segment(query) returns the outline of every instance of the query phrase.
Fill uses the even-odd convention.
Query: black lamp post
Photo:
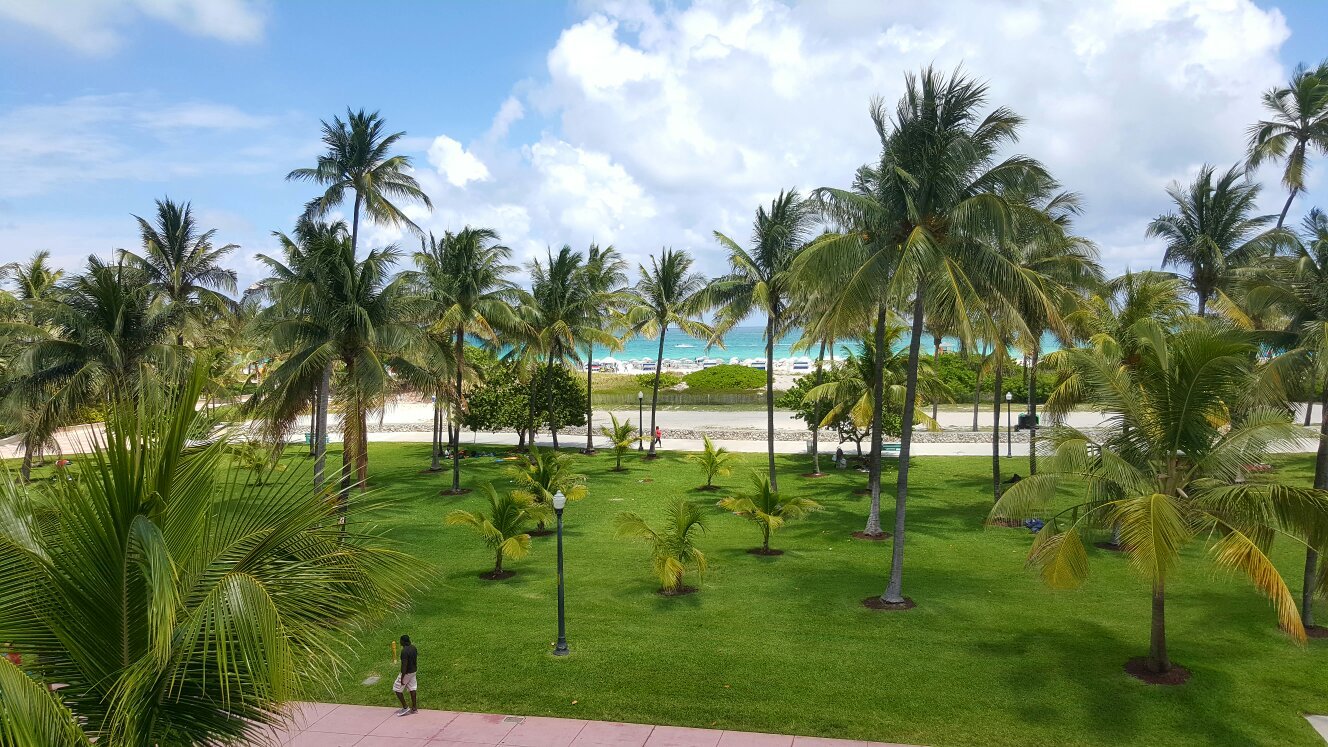
[[[554,656],[564,656],[570,654],[566,638],[564,608],[563,540],[563,512],[566,502],[566,498],[562,491],[557,491],[553,497],[553,505],[556,513],[557,529],[557,596],[558,618],[558,638],[553,652]]]
[[[638,391],[638,432],[644,435],[643,412],[643,399],[644,395],[642,391]],[[644,440],[638,439],[638,451],[644,451],[643,441]]]
[[[1011,405],[1013,398],[1013,394],[1007,390],[1005,397],[1007,405],[1006,411],[1007,417],[1007,458],[1012,457],[1012,443],[1011,420]]]

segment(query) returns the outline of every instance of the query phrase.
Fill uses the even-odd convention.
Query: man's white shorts
[[[393,692],[400,693],[408,689],[414,693],[417,689],[416,673],[413,672],[402,675],[398,674],[393,685]]]

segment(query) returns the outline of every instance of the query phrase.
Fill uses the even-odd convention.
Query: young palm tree
[[[703,452],[690,454],[685,457],[689,462],[697,463],[705,477],[705,483],[700,489],[711,490],[715,489],[713,481],[716,476],[729,476],[732,472],[732,467],[735,457],[722,447],[715,447],[713,443],[708,436],[703,434]]]
[[[530,501],[532,505],[545,512],[551,508],[555,494],[561,491],[569,502],[580,500],[588,495],[585,475],[575,472],[572,456],[548,449],[540,449],[532,444],[524,464],[509,467],[507,472],[517,486],[512,493]],[[541,515],[538,519],[537,531],[542,531],[547,516]]]
[[[588,304],[601,330],[611,333],[618,327],[621,321],[618,317],[622,308],[628,299],[627,286],[627,264],[612,245],[602,248],[592,243],[589,248],[584,269],[584,280],[589,296]],[[594,358],[595,340],[586,340],[586,423],[587,441],[584,453],[593,454],[593,402],[592,369]],[[605,345],[611,350],[621,349],[622,342],[610,334],[611,342]]]
[[[32,492],[7,482],[0,486],[0,509],[8,518],[0,529],[0,562],[6,570],[6,592],[0,604],[0,630],[25,659],[23,696],[15,698],[13,665],[0,661],[6,716],[0,734],[17,723],[51,732],[53,714],[63,714],[61,738],[13,744],[234,744],[260,737],[259,727],[285,725],[284,706],[313,686],[330,686],[343,665],[340,655],[350,631],[406,604],[408,589],[419,580],[417,565],[369,529],[368,503],[349,516],[343,532],[332,507],[292,479],[281,478],[252,490],[225,455],[229,447],[225,436],[201,445],[188,440],[202,414],[194,408],[205,386],[206,369],[196,365],[191,376],[161,392],[149,387],[138,402],[117,401],[108,413],[106,438],[73,468],[76,478]]]
[[[1295,599],[1265,551],[1273,534],[1320,537],[1328,522],[1328,493],[1280,483],[1275,477],[1246,476],[1246,465],[1263,461],[1270,445],[1302,437],[1282,406],[1259,406],[1269,389],[1264,375],[1253,363],[1258,348],[1247,333],[1199,320],[1184,322],[1174,334],[1157,329],[1140,332],[1135,362],[1123,367],[1118,357],[1093,349],[1066,350],[1065,361],[1084,381],[1088,400],[1099,411],[1116,413],[1106,436],[1100,440],[1071,428],[1058,427],[1051,433],[1055,451],[1040,473],[1015,484],[992,510],[991,518],[1021,519],[1048,509],[1055,511],[1030,549],[1029,562],[1041,569],[1044,580],[1054,587],[1077,587],[1087,575],[1087,556],[1080,535],[1086,528],[1120,524],[1124,550],[1152,586],[1152,625],[1146,671],[1157,674],[1170,670],[1165,624],[1166,591],[1187,544],[1202,537],[1218,566],[1244,574],[1274,603],[1281,626],[1299,641],[1306,637]],[[1067,509],[1056,491],[1066,483],[1083,487],[1087,500]]]
[[[168,304],[181,310],[177,317],[176,345],[184,346],[186,324],[203,324],[208,317],[223,313],[235,304],[226,294],[234,294],[236,289],[236,272],[222,266],[221,261],[239,246],[234,244],[214,247],[212,242],[216,229],[199,232],[189,203],[178,204],[166,198],[156,202],[155,224],[137,215],[143,249],[141,254],[121,249],[120,254],[123,259],[140,270],[153,291]]]
[[[658,530],[653,529],[637,513],[623,512],[616,517],[617,535],[623,538],[641,539],[651,545],[652,570],[661,583],[660,593],[668,596],[684,594],[695,590],[685,585],[685,576],[689,566],[694,566],[699,574],[704,574],[707,568],[707,561],[703,552],[696,546],[694,538],[697,533],[704,533],[706,529],[705,519],[697,505],[678,497],[667,504],[665,524]]]
[[[373,222],[385,225],[404,226],[419,234],[419,229],[393,201],[399,199],[414,200],[432,209],[430,200],[410,174],[410,158],[391,154],[392,149],[406,133],[385,134],[385,122],[377,112],[368,115],[362,108],[357,113],[348,109],[346,122],[334,116],[332,123],[322,122],[322,140],[326,148],[314,168],[297,168],[287,175],[288,180],[307,181],[326,186],[324,193],[306,204],[304,216],[310,219],[324,218],[342,204],[348,190],[354,193],[350,239],[352,251],[357,250],[361,211]]]
[[[504,559],[520,559],[530,551],[531,535],[525,530],[530,521],[543,514],[535,508],[529,497],[514,491],[500,495],[491,484],[485,484],[483,488],[489,505],[489,513],[471,512],[458,509],[451,511],[446,518],[446,524],[469,527],[479,535],[487,546],[495,552],[495,565],[493,571],[482,576],[488,580],[501,580],[512,576],[513,572],[503,570]]]
[[[1176,211],[1155,218],[1148,227],[1146,236],[1164,239],[1166,245],[1162,267],[1175,266],[1187,268],[1189,285],[1197,297],[1197,314],[1204,315],[1211,299],[1225,291],[1234,276],[1233,271],[1258,259],[1271,256],[1278,245],[1279,235],[1265,230],[1274,220],[1273,216],[1255,214],[1261,186],[1249,180],[1241,166],[1234,166],[1215,180],[1213,166],[1204,165],[1192,183],[1185,188],[1175,182],[1167,189]]]
[[[809,513],[821,510],[821,505],[810,499],[788,495],[780,496],[763,475],[752,474],[753,492],[720,500],[717,506],[758,524],[762,532],[762,546],[755,553],[762,555],[779,555],[783,551],[770,549],[770,537],[787,522],[803,518]]]
[[[1249,128],[1249,166],[1255,169],[1264,162],[1285,160],[1281,183],[1288,189],[1288,197],[1277,219],[1276,228],[1282,228],[1293,200],[1301,192],[1306,190],[1305,176],[1309,169],[1309,154],[1316,150],[1321,154],[1328,154],[1328,60],[1312,70],[1302,64],[1297,66],[1288,85],[1271,89],[1262,96],[1262,103],[1270,118],[1258,122]]]
[[[609,440],[615,455],[615,463],[614,472],[623,472],[622,458],[641,437],[637,429],[630,420],[621,423],[614,414],[610,413],[612,426],[601,426],[600,434]]]
[[[713,301],[719,310],[714,332],[718,338],[755,312],[765,314],[767,441],[768,470],[770,483],[777,486],[774,445],[774,343],[786,334],[794,320],[791,311],[794,304],[794,263],[810,236],[816,216],[812,204],[802,200],[796,190],[782,191],[772,202],[768,212],[764,207],[758,208],[752,232],[752,248],[749,252],[731,238],[717,231],[714,238],[727,250],[731,273],[712,282]]]
[[[414,258],[418,270],[404,274],[430,299],[431,327],[435,332],[451,336],[455,363],[455,385],[451,392],[453,408],[452,422],[458,423],[465,408],[463,378],[467,367],[465,349],[467,337],[473,337],[483,343],[496,344],[499,332],[521,326],[510,304],[518,298],[517,288],[506,276],[517,268],[507,264],[512,250],[500,244],[498,234],[492,229],[466,227],[457,233],[446,232],[440,240],[431,235]],[[453,461],[451,494],[460,494],[459,428],[456,428],[450,445]]]
[[[632,304],[626,315],[626,321],[632,332],[649,337],[658,337],[659,342],[652,390],[650,427],[647,433],[653,435],[656,429],[656,416],[660,375],[667,329],[671,325],[677,327],[684,333],[699,339],[713,339],[715,330],[701,321],[701,314],[711,306],[706,279],[701,275],[690,270],[694,259],[685,252],[664,248],[659,258],[651,256],[651,268],[640,265],[640,277]],[[652,437],[647,458],[655,457],[655,443]]]

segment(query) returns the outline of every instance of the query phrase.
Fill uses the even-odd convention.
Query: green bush
[[[676,386],[685,379],[678,374],[673,372],[661,371],[659,374],[659,387],[662,389],[670,388]],[[650,388],[654,386],[656,373],[644,373],[635,375],[635,380],[639,387]]]
[[[764,371],[739,365],[725,364],[690,373],[681,380],[686,383],[690,391],[735,391],[756,389],[764,387],[766,382],[766,375]]]

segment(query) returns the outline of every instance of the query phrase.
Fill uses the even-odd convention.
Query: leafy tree
[[[685,575],[689,566],[694,566],[701,575],[708,569],[705,554],[696,545],[694,539],[696,533],[705,533],[706,523],[698,505],[677,497],[665,506],[665,524],[658,530],[651,528],[637,513],[623,512],[616,517],[617,533],[619,537],[643,540],[651,546],[652,570],[661,583],[661,593],[669,596],[691,591],[685,584]]]
[[[648,433],[653,434],[656,428],[656,415],[659,386],[666,332],[670,326],[678,327],[683,333],[699,339],[711,339],[714,331],[701,320],[701,315],[710,305],[706,279],[701,275],[690,270],[694,259],[685,252],[665,248],[658,258],[652,256],[650,269],[641,264],[635,296],[626,316],[627,325],[635,333],[659,340],[652,394],[651,419]],[[649,457],[655,457],[655,442],[651,439]]]
[[[811,203],[805,202],[795,190],[783,191],[772,201],[769,211],[762,207],[758,208],[752,232],[752,246],[749,251],[721,232],[714,232],[714,236],[729,255],[730,273],[714,281],[710,289],[718,311],[715,335],[720,336],[757,311],[766,316],[765,328],[766,356],[765,386],[766,392],[768,477],[772,485],[777,485],[774,444],[774,344],[787,333],[795,319],[790,312],[794,301],[794,262],[810,237],[815,215]]]
[[[146,283],[167,303],[181,312],[177,314],[176,345],[184,346],[186,325],[204,325],[208,319],[224,313],[235,304],[225,293],[234,294],[236,289],[236,272],[221,265],[224,258],[239,247],[233,243],[214,248],[215,229],[199,232],[189,203],[178,204],[166,198],[156,202],[155,223],[135,215],[141,235],[142,254],[120,249],[121,258],[142,272]]]
[[[787,522],[803,518],[808,514],[822,509],[821,505],[810,499],[787,495],[780,496],[763,475],[752,474],[753,489],[751,493],[726,498],[717,502],[719,507],[751,521],[758,525],[762,532],[762,545],[759,552],[763,555],[771,555],[781,553],[770,548],[770,537]]]
[[[1165,621],[1166,592],[1188,543],[1203,538],[1217,566],[1246,575],[1274,604],[1282,627],[1298,640],[1306,638],[1295,600],[1266,552],[1273,534],[1319,537],[1328,525],[1328,493],[1285,484],[1272,475],[1247,474],[1247,465],[1261,463],[1271,445],[1301,436],[1273,395],[1266,373],[1254,365],[1257,348],[1248,334],[1198,320],[1185,322],[1174,334],[1154,328],[1139,333],[1136,360],[1123,367],[1118,357],[1092,348],[1065,351],[1064,363],[1082,377],[1088,402],[1101,411],[1119,413],[1101,441],[1069,427],[1057,427],[1049,437],[1056,450],[1040,472],[1015,484],[992,509],[991,518],[1020,519],[1049,509],[1055,512],[1039,533],[1028,558],[1051,587],[1077,587],[1088,575],[1087,557],[1081,535],[1088,528],[1120,524],[1124,551],[1152,585],[1152,621],[1147,670],[1159,674],[1173,667],[1167,652]],[[1058,490],[1065,484],[1082,487],[1087,500],[1066,508]]]
[[[1328,60],[1312,70],[1302,64],[1297,66],[1288,85],[1271,89],[1262,96],[1262,103],[1269,117],[1249,127],[1249,166],[1254,169],[1266,161],[1285,161],[1281,182],[1288,189],[1288,197],[1278,217],[1276,228],[1281,229],[1293,200],[1301,192],[1306,190],[1305,176],[1309,169],[1309,154],[1316,150],[1321,154],[1328,153]]]
[[[419,580],[414,561],[391,548],[368,527],[368,501],[348,516],[343,532],[332,505],[286,478],[253,490],[227,468],[225,437],[200,445],[189,442],[207,372],[198,365],[183,384],[144,390],[138,402],[116,401],[108,413],[107,438],[74,468],[77,479],[50,484],[48,493],[5,483],[0,489],[5,521],[0,530],[0,562],[6,570],[6,592],[0,600],[0,630],[25,659],[21,675],[8,661],[0,662],[0,691],[6,705],[5,731],[20,723],[61,739],[39,744],[235,744],[256,736],[259,726],[284,725],[283,706],[313,686],[330,686],[343,665],[339,653],[352,629],[407,603],[407,589]]]
[[[557,420],[564,425],[580,426],[585,424],[583,384],[573,372],[562,366],[556,366],[551,370],[541,366],[534,374],[533,382],[522,381],[521,363],[508,359],[497,359],[488,353],[471,349],[467,356],[474,366],[477,382],[468,395],[467,410],[460,423],[469,429],[483,431],[512,429],[522,433],[531,428],[548,422],[548,410],[530,407],[532,393],[536,402],[547,402],[551,395]],[[532,422],[532,408],[536,419]]]
[[[715,489],[713,481],[716,476],[729,476],[732,472],[732,467],[735,457],[724,448],[715,446],[708,436],[703,434],[703,451],[699,453],[688,454],[685,458],[699,466],[705,478],[705,483],[701,489],[710,490]]]
[[[621,423],[614,414],[610,413],[612,426],[600,426],[600,434],[609,440],[615,456],[615,463],[614,472],[623,472],[622,458],[641,437],[638,430],[629,419]]]
[[[456,509],[450,512],[446,519],[446,524],[468,527],[481,537],[485,544],[495,552],[495,565],[493,571],[483,577],[492,580],[499,580],[510,577],[512,571],[504,571],[502,562],[506,559],[518,560],[528,554],[532,538],[526,530],[527,524],[542,513],[536,510],[529,496],[516,491],[500,494],[490,483],[482,487],[489,505],[489,514]]]

